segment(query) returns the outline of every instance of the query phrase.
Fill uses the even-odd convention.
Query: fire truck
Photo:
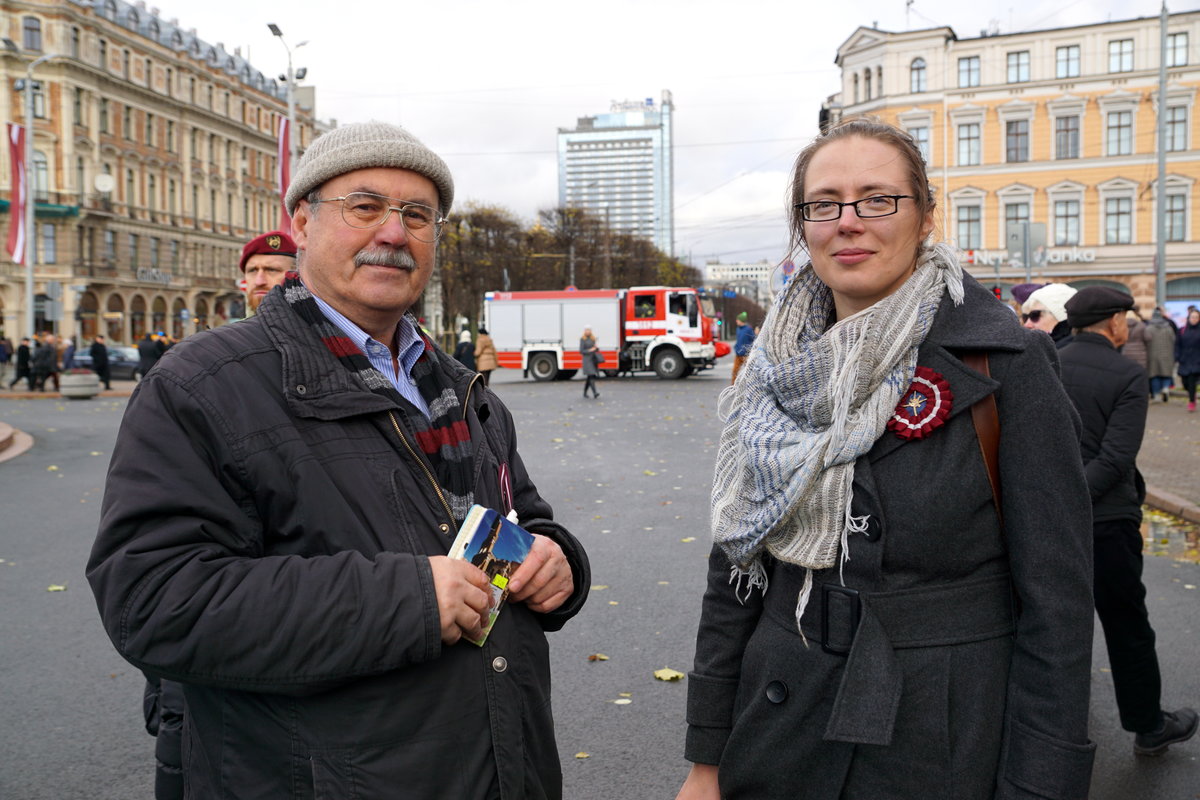
[[[713,340],[717,334],[711,300],[699,296],[695,289],[657,286],[610,290],[587,290],[492,292],[485,294],[485,324],[494,342],[500,367],[520,369],[538,381],[572,378],[582,365],[578,344],[585,326],[591,328],[603,359],[600,367],[607,375],[653,371],[662,379],[682,378],[715,365],[715,358],[728,352],[728,346]]]

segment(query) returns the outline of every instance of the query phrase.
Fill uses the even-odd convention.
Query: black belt
[[[904,681],[894,650],[961,644],[1012,635],[1014,628],[1011,583],[1008,574],[953,583],[887,592],[862,592],[830,583],[815,583],[813,590],[814,614],[805,614],[804,635],[812,642],[818,642],[826,652],[848,657],[824,739],[886,746],[890,741]],[[794,631],[796,618],[783,609],[795,609],[797,582],[783,579],[767,591],[767,612],[788,619]]]

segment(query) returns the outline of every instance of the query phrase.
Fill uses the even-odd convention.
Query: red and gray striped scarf
[[[384,374],[374,367],[353,341],[323,315],[316,301],[295,272],[288,272],[283,284],[284,296],[294,311],[312,327],[317,336],[345,368],[356,374],[371,391],[388,398],[399,406],[415,435],[419,448],[428,460],[457,524],[461,524],[474,501],[472,482],[473,468],[470,432],[450,377],[439,365],[435,346],[414,321],[410,320],[422,341],[424,350],[412,368],[411,375],[429,410],[428,418],[402,396]]]

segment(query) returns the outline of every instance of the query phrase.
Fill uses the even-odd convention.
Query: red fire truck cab
[[[609,376],[624,372],[654,371],[660,378],[681,378],[714,365],[716,356],[714,315],[710,299],[700,297],[694,288],[656,287],[635,287],[627,289],[506,292],[490,292],[485,295],[485,324],[494,341],[500,367],[519,369],[536,380],[570,379],[581,366],[579,343],[585,328],[591,328],[603,357],[601,367]]]

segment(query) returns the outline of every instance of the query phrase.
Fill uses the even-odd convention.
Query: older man
[[[286,273],[296,268],[296,245],[289,235],[281,231],[272,231],[254,238],[244,246],[238,266],[244,275],[247,309],[251,312],[256,312],[263,299],[271,289],[282,283]]]
[[[410,313],[434,270],[438,235],[453,198],[453,182],[443,161],[402,128],[376,122],[340,127],[313,142],[300,161],[284,202],[292,216],[299,272],[266,297],[253,319],[194,335],[167,353],[131,399],[112,458],[99,533],[87,570],[105,625],[120,653],[146,672],[183,683],[186,700],[184,771],[192,797],[351,797],[558,798],[562,785],[551,714],[547,631],[557,630],[582,607],[590,581],[587,559],[577,540],[555,522],[518,456],[511,416],[496,396],[422,335]],[[472,503],[515,513],[536,538],[530,554],[510,579],[508,601],[482,648],[461,640],[478,633],[489,596],[486,575],[471,564],[445,556]]]
[[[1158,756],[1197,733],[1198,716],[1190,707],[1165,712],[1161,706],[1161,679],[1154,634],[1145,603],[1146,589],[1142,581],[1141,505],[1145,495],[1145,484],[1135,464],[1145,428],[1148,407],[1145,370],[1117,352],[1128,338],[1127,312],[1135,306],[1129,294],[1106,287],[1086,287],[1065,302],[1067,320],[1076,333],[1073,342],[1060,350],[1062,381],[1082,420],[1081,450],[1092,501],[1094,556],[1094,596],[1097,613],[1103,627],[1121,725],[1135,734],[1134,752],[1143,756]]]

